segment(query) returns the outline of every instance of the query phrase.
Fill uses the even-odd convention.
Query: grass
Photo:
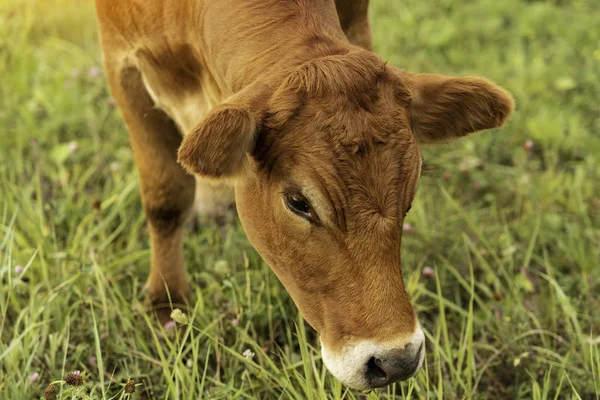
[[[376,49],[389,62],[412,71],[484,75],[508,88],[517,97],[517,111],[505,128],[425,151],[430,170],[423,180],[408,220],[414,231],[403,240],[403,265],[407,287],[428,337],[425,370],[409,381],[365,394],[347,390],[327,373],[320,359],[316,334],[306,326],[275,276],[248,243],[238,222],[221,229],[209,224],[186,238],[186,256],[196,301],[187,325],[163,328],[144,313],[142,288],[149,266],[148,235],[138,193],[138,182],[124,124],[111,102],[101,66],[92,2],[0,0],[0,366],[0,398],[5,399],[40,398],[52,382],[61,398],[165,399],[386,399],[390,398],[557,399],[600,399],[600,49],[600,3],[594,0],[416,1],[373,0],[371,15]],[[72,371],[80,370],[85,386],[67,386],[63,378]],[[136,393],[125,393],[125,383],[133,378]]]

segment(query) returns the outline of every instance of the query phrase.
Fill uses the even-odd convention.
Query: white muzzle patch
[[[339,352],[330,351],[321,341],[322,349],[322,358],[329,371],[339,380],[347,386],[354,389],[368,389],[386,385],[398,380],[402,380],[414,375],[422,367],[424,356],[424,333],[418,324],[416,330],[410,337],[386,342],[362,341],[349,345],[344,346]],[[399,362],[390,362],[395,365],[401,365],[404,369],[401,377],[395,379],[392,372],[387,379],[381,378],[381,384],[373,382],[368,373],[368,365],[371,359],[384,360],[389,360],[391,354],[397,355],[401,354]],[[411,370],[406,373],[406,367]],[[382,367],[384,372],[386,367]]]

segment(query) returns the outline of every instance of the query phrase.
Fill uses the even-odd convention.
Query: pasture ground
[[[143,286],[149,267],[148,235],[138,193],[138,182],[124,124],[111,101],[103,75],[92,1],[0,0],[0,363],[0,399],[38,399],[52,382],[61,398],[82,398],[185,399],[359,399],[417,398],[532,399],[599,399],[600,391],[600,2],[593,0],[471,0],[463,1],[373,0],[371,15],[376,49],[389,62],[412,71],[484,75],[511,90],[517,101],[517,111],[504,129],[479,134],[464,141],[425,149],[428,168],[408,219],[413,231],[403,237],[404,278],[427,335],[427,357],[424,371],[407,382],[368,393],[348,391],[327,373],[321,363],[316,335],[303,322],[283,288],[248,243],[236,219],[222,229],[208,222],[186,239],[186,258],[196,301],[187,326],[163,328],[143,313]],[[81,371],[85,390],[64,384],[63,377],[75,370]],[[123,385],[133,378],[136,393],[126,394]],[[185,329],[185,338],[174,336],[175,329]]]

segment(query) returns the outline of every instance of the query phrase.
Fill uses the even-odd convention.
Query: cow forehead
[[[312,159],[310,163],[322,169],[330,167],[330,173],[347,186],[353,195],[360,195],[366,187],[381,193],[387,188],[396,187],[408,178],[403,175],[411,173],[418,164],[416,160],[420,157],[416,142],[409,126],[408,111],[392,99],[393,94],[381,90],[379,96],[375,97],[369,105],[358,106],[353,100],[340,96],[332,96],[328,99],[307,100],[303,109],[299,111],[296,118],[280,136],[285,143],[283,147],[296,154],[296,158]]]
[[[417,182],[420,156],[414,137],[408,128],[408,121],[401,110],[388,110],[384,118],[362,110],[347,111],[340,121],[330,116],[331,109],[321,110],[316,106],[300,113],[295,124],[291,124],[289,132],[282,133],[278,138],[287,143],[279,147],[284,150],[278,161],[281,181],[291,181],[300,186],[310,186],[311,190],[320,192],[332,208],[338,226],[351,235],[359,235],[363,232],[373,232],[380,236],[397,231]]]
[[[327,158],[335,157],[341,161],[361,160],[367,158],[384,158],[387,153],[393,158],[401,159],[414,140],[410,127],[409,111],[395,100],[397,89],[388,83],[378,81],[369,86],[363,86],[364,91],[360,93],[353,92],[349,95],[333,91],[327,95],[303,98],[292,112],[286,112],[285,120],[281,120],[278,111],[273,112],[275,123],[268,118],[263,132],[257,143],[258,151],[269,157],[278,157],[284,153],[289,155],[314,153]],[[272,107],[277,108],[277,104]]]
[[[357,151],[356,145],[367,146],[369,142],[384,143],[390,140],[402,140],[398,132],[408,130],[409,118],[407,109],[399,103],[397,99],[400,88],[394,85],[393,81],[381,78],[362,86],[360,91],[348,91],[344,92],[332,91],[326,95],[315,97],[308,96],[304,99],[303,106],[298,111],[298,119],[300,127],[322,135],[327,140],[333,143],[348,146],[353,146],[351,150]],[[354,82],[349,84],[356,85]]]

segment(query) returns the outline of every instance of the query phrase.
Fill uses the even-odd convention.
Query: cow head
[[[329,370],[344,383],[353,388],[373,388],[411,377],[421,366],[424,353],[424,337],[406,292],[402,276],[400,250],[403,222],[415,195],[421,170],[419,143],[445,141],[501,125],[513,110],[513,101],[506,91],[482,78],[456,78],[425,74],[412,74],[386,65],[372,53],[357,51],[351,53],[317,58],[295,69],[276,85],[253,85],[215,109],[185,138],[179,152],[179,162],[191,172],[209,178],[234,180],[239,217],[250,241],[283,283],[306,320],[320,333],[323,359]]]

